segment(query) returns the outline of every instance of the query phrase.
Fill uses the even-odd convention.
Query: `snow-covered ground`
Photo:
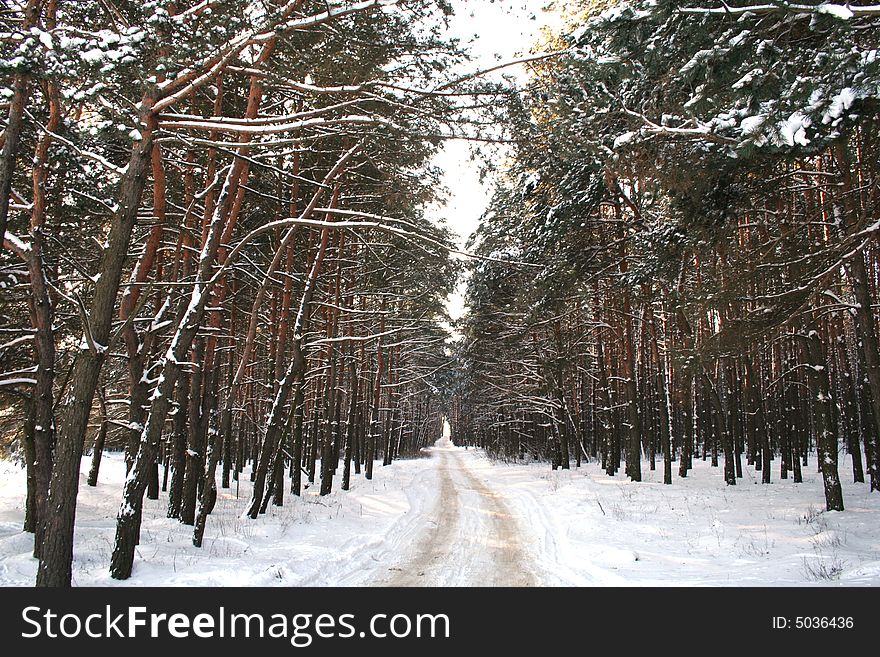
[[[849,458],[841,460],[846,512],[825,512],[821,475],[815,473],[815,457],[804,471],[804,482],[778,481],[778,470],[773,472],[774,484],[762,485],[753,471],[747,470],[736,486],[725,486],[720,470],[699,459],[686,479],[675,478],[671,486],[662,485],[662,461],[654,473],[643,463],[643,482],[633,483],[621,474],[610,478],[594,463],[576,470],[552,472],[546,464],[512,465],[493,463],[482,454],[472,453],[467,465],[492,488],[505,491],[509,506],[519,517],[522,528],[532,535],[534,560],[545,585],[658,586],[752,586],[880,585],[880,493],[870,494],[867,484],[851,484]]]
[[[255,521],[244,516],[251,491],[248,467],[242,475],[237,497],[236,488],[220,489],[215,510],[209,517],[202,549],[191,545],[192,528],[167,517],[167,495],[162,493],[159,500],[145,500],[143,525],[132,577],[122,582],[110,578],[108,571],[124,474],[122,454],[104,454],[97,488],[86,486],[89,458],[83,458],[74,548],[74,586],[299,586],[356,585],[368,581],[395,559],[392,550],[419,532],[413,525],[430,507],[436,482],[436,471],[430,458],[402,461],[384,468],[377,464],[372,482],[353,474],[351,491],[338,491],[321,498],[315,485],[306,490],[300,499],[286,493],[284,507],[269,506],[267,513]],[[32,535],[22,533],[25,475],[18,466],[0,460],[0,585],[33,585],[37,562],[31,557]]]
[[[609,478],[594,463],[576,470],[552,472],[546,464],[508,464],[491,462],[482,452],[445,445],[434,449],[434,458],[403,460],[376,470],[372,482],[353,475],[352,490],[319,498],[315,486],[254,521],[243,516],[251,488],[245,471],[239,492],[222,489],[201,550],[190,545],[191,528],[165,517],[167,498],[146,502],[142,535],[132,579],[118,583],[107,574],[124,467],[120,455],[106,455],[97,489],[84,485],[88,462],[84,459],[76,535],[74,573],[75,585],[270,586],[497,584],[636,586],[659,585],[880,585],[880,494],[869,494],[867,485],[846,483],[847,463],[842,463],[846,512],[825,513],[820,476],[806,467],[802,485],[780,480],[765,487],[749,471],[736,487],[725,487],[719,471],[698,460],[690,477],[664,487],[661,472],[643,468],[645,481],[635,484],[620,476]],[[32,536],[22,533],[24,471],[12,463],[0,462],[0,585],[32,586],[37,565],[31,554]],[[432,543],[435,538],[450,544],[438,549]]]

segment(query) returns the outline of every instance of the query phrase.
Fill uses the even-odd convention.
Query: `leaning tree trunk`
[[[16,73],[13,79],[12,88],[12,95],[3,136],[4,141],[0,153],[0,243],[4,238],[6,231],[12,180],[19,148],[24,116],[30,87],[30,77],[23,73]],[[22,23],[23,32],[27,33],[38,24],[43,0],[28,0],[24,10],[24,19]]]
[[[212,270],[221,241],[225,219],[230,216],[230,208],[240,173],[240,164],[235,164],[229,170],[217,204],[207,229],[200,255],[198,273],[189,298],[179,315],[170,346],[159,364],[158,382],[150,397],[150,407],[140,439],[140,445],[123,487],[123,499],[117,518],[116,535],[110,569],[111,576],[116,579],[126,579],[130,576],[140,527],[140,513],[146,488],[153,468],[178,377],[199,329],[206,304],[210,296],[209,282],[212,278]]]
[[[45,518],[44,533],[36,581],[37,586],[69,587],[72,574],[73,538],[80,465],[88,421],[100,371],[105,359],[111,331],[115,303],[123,268],[149,168],[155,120],[150,109],[153,103],[152,97],[148,96],[143,100],[141,121],[146,127],[142,132],[142,139],[134,145],[128,165],[121,179],[119,201],[99,267],[94,297],[84,330],[87,348],[80,349],[75,359],[69,385],[59,405],[63,410],[58,422],[55,458],[47,506],[54,511]]]
[[[216,502],[217,493],[216,484],[216,469],[222,453],[222,443],[217,426],[210,425],[208,431],[207,461],[198,509],[196,516],[192,542],[195,547],[202,547],[202,544],[208,516],[211,512]],[[213,423],[213,417],[208,421]]]
[[[292,346],[293,356],[284,376],[279,382],[267,420],[266,433],[254,483],[252,496],[247,515],[253,519],[257,519],[261,506],[269,465],[273,464],[283,436],[283,428],[286,419],[285,408],[291,389],[295,386],[297,391],[304,386],[307,363],[304,352],[303,336],[309,328],[312,300],[329,242],[330,232],[329,227],[324,227],[321,232],[320,243],[304,287],[292,333],[293,337]],[[330,206],[335,208],[340,195],[340,185],[336,184]]]

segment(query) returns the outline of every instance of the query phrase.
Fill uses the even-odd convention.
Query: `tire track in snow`
[[[488,514],[490,519],[488,536],[484,535],[478,543],[486,545],[493,567],[487,572],[482,572],[473,586],[514,586],[531,587],[539,584],[533,573],[533,567],[527,558],[522,543],[522,538],[517,523],[500,494],[490,489],[473,474],[461,459],[456,456],[454,458],[458,466],[456,472],[463,476],[469,489],[479,496],[482,507],[481,513]]]
[[[518,525],[500,495],[481,482],[452,449],[436,448],[434,454],[439,457],[440,490],[435,507],[425,519],[425,528],[412,550],[393,568],[394,574],[386,581],[379,581],[378,585],[399,586],[534,586],[538,583],[525,556]]]
[[[395,573],[385,585],[406,587],[421,586],[429,586],[442,580],[448,547],[454,539],[458,523],[458,516],[455,512],[459,503],[458,496],[449,471],[449,462],[445,452],[439,452],[440,460],[439,466],[440,488],[436,503],[426,522],[426,526],[411,555],[406,562],[392,568]]]

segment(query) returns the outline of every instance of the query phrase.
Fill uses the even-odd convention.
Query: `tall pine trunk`
[[[137,214],[149,169],[155,120],[150,110],[154,99],[148,95],[143,101],[141,121],[146,127],[142,132],[142,139],[133,146],[129,162],[120,182],[119,201],[98,269],[100,276],[97,280],[84,337],[85,346],[75,357],[70,382],[59,405],[63,410],[59,418],[55,457],[47,505],[53,512],[46,517],[36,581],[37,586],[56,587],[70,587],[72,572],[73,537],[81,460],[88,421],[101,368],[105,359],[110,336],[116,298],[132,232],[137,220]]]
[[[831,395],[826,361],[822,348],[822,343],[813,321],[806,325],[807,333],[803,338],[806,343],[806,351],[808,358],[808,378],[814,411],[818,444],[818,451],[824,486],[827,510],[843,511],[844,507],[842,490],[838,470],[838,450],[837,437],[831,427]]]

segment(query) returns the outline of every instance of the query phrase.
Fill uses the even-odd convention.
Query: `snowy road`
[[[310,486],[253,521],[245,515],[251,490],[247,475],[231,489],[221,489],[201,549],[191,545],[191,527],[167,517],[167,496],[145,501],[142,538],[131,580],[111,580],[108,567],[126,464],[121,453],[105,454],[98,487],[85,486],[90,459],[83,458],[73,567],[76,586],[689,586],[819,586],[880,586],[880,498],[865,485],[844,479],[846,512],[822,513],[822,479],[814,467],[805,469],[802,484],[777,481],[767,487],[748,469],[737,487],[725,486],[717,468],[697,459],[689,476],[665,487],[661,467],[652,472],[645,461],[642,483],[629,482],[623,473],[611,478],[596,464],[553,472],[546,463],[507,463],[491,461],[482,450],[455,447],[442,441],[423,458],[403,459],[375,471],[373,480],[353,476],[351,489],[321,496],[317,486]],[[32,555],[33,535],[23,532],[26,471],[17,464],[0,460],[0,586],[32,586],[37,564]],[[852,466],[845,454],[840,471]]]
[[[436,504],[418,520],[419,534],[415,542],[389,571],[389,576],[375,583],[381,586],[534,586],[538,584],[523,544],[523,538],[516,521],[500,496],[477,478],[454,447],[438,446],[432,450],[439,473],[440,489]]]

